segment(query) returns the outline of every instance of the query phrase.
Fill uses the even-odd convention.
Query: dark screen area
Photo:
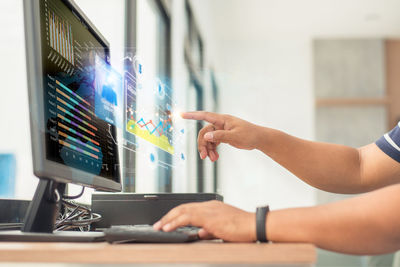
[[[45,113],[46,159],[99,176],[119,182],[119,173],[118,150],[114,141],[115,131],[115,126],[104,121],[96,116],[95,107],[95,95],[96,77],[95,64],[96,56],[108,63],[108,47],[92,32],[90,28],[68,4],[60,0],[41,0],[40,5],[43,76]]]

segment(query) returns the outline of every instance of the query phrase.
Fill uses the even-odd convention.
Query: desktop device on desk
[[[182,193],[178,194],[168,193],[154,193],[150,194],[128,193],[119,193],[95,192],[92,196],[92,203],[91,207],[93,212],[101,214],[102,218],[100,221],[93,223],[94,227],[98,228],[107,228],[113,225],[141,225],[146,224],[151,225],[161,219],[168,211],[177,206],[185,203],[206,201],[213,200],[223,201],[223,197],[221,195],[212,193]]]
[[[137,227],[113,227],[103,232],[53,231],[63,201],[66,184],[72,183],[105,191],[121,191],[121,179],[118,148],[114,139],[118,117],[119,105],[123,105],[116,87],[105,76],[109,75],[109,45],[107,41],[72,0],[25,0],[24,4],[30,122],[34,174],[40,179],[36,191],[27,211],[22,231],[0,231],[0,241],[98,241],[106,239],[111,242],[143,241],[162,242],[181,242],[194,240],[197,235],[192,228],[173,233],[155,232],[150,225]],[[157,200],[162,204],[163,199],[176,200],[174,206],[188,201],[187,195],[171,194],[171,197],[162,197]],[[214,194],[209,196],[190,197],[195,201],[217,199]],[[123,224],[134,224],[136,220],[126,220]],[[137,211],[134,216],[143,216]],[[157,210],[157,206],[152,205],[153,209]],[[119,209],[122,215],[124,210]]]
[[[103,233],[53,232],[54,226],[64,194],[66,183],[72,183],[108,191],[121,191],[119,168],[104,168],[105,165],[118,166],[118,150],[110,135],[115,132],[115,126],[97,117],[95,113],[95,96],[94,85],[96,61],[101,60],[108,63],[109,57],[109,45],[107,41],[72,0],[24,0],[24,7],[30,122],[34,173],[40,180],[26,215],[24,224],[21,232],[0,232],[0,240],[47,241],[92,241],[105,238]]]

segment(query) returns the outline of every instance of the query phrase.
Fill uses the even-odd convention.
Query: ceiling
[[[396,0],[194,0],[193,2],[199,9],[198,19],[214,40],[221,40],[250,41],[297,35],[325,36],[360,36],[364,37],[371,36],[375,37],[400,36],[400,1]]]

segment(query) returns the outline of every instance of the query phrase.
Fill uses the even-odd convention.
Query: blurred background
[[[301,138],[342,144],[358,147],[373,142],[397,124],[400,118],[400,42],[400,1],[394,0],[164,0],[75,0],[111,44],[111,61],[117,69],[127,51],[141,51],[147,68],[169,79],[172,97],[181,110],[206,110],[234,115],[258,124],[282,130]],[[140,156],[128,151],[123,152],[124,161],[123,184],[124,192],[217,192],[223,195],[226,202],[252,212],[259,205],[268,204],[274,209],[321,204],[349,197],[326,193],[310,187],[258,151],[240,151],[223,145],[219,148],[220,160],[215,163],[200,160],[196,146],[197,131],[203,125],[193,122],[187,122],[188,131],[183,144],[186,162],[175,168],[164,169],[151,167]],[[30,140],[22,0],[0,0],[0,53],[1,63],[0,134],[0,198],[31,199],[38,180],[33,176]],[[393,254],[377,257],[358,257],[336,254],[320,250],[317,266],[392,266]],[[90,202],[90,190],[80,201]],[[174,159],[164,158],[173,164]]]

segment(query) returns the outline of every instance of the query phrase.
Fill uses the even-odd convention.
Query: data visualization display
[[[171,109],[158,105],[156,106],[155,111],[139,110],[135,108],[136,99],[137,93],[136,89],[138,85],[136,78],[126,72],[125,80],[127,111],[126,131],[136,136],[149,142],[155,146],[173,155],[175,151],[172,142],[173,139],[172,134],[173,129],[172,122],[172,114]],[[160,81],[156,81],[153,85],[155,90],[156,95],[160,96],[161,98],[165,97],[164,85]]]
[[[143,59],[138,52],[133,58],[129,58],[124,64],[128,65],[124,74],[124,100],[125,104],[124,127],[124,144],[127,143],[131,145],[128,149],[133,151],[137,154],[139,162],[147,165],[148,170],[157,168],[162,180],[170,174],[170,170],[183,165],[186,160],[185,152],[186,133],[187,131],[185,122],[180,116],[178,105],[174,101],[172,97],[172,88],[169,87],[169,82],[168,78],[160,79],[157,75],[151,61],[144,61],[150,64],[148,69],[142,64]]]
[[[105,98],[109,103],[109,107],[117,106],[122,99],[113,96],[114,85],[110,86],[109,81],[103,81],[101,75],[102,71],[96,71],[96,62],[101,61],[107,64],[108,49],[84,23],[61,1],[41,0],[41,27],[43,78],[44,88],[46,155],[47,159],[56,162],[116,181],[119,181],[119,171],[118,150],[111,135],[115,132],[115,117],[114,110],[108,110],[98,111],[96,100],[96,83],[103,82],[100,102]],[[120,88],[122,91],[122,79]]]
[[[58,16],[52,11],[48,10],[48,17],[46,20],[48,24],[48,35],[51,47],[66,59],[70,63],[74,66],[74,52],[73,54],[74,49],[72,28],[71,24],[67,20],[63,19]]]

